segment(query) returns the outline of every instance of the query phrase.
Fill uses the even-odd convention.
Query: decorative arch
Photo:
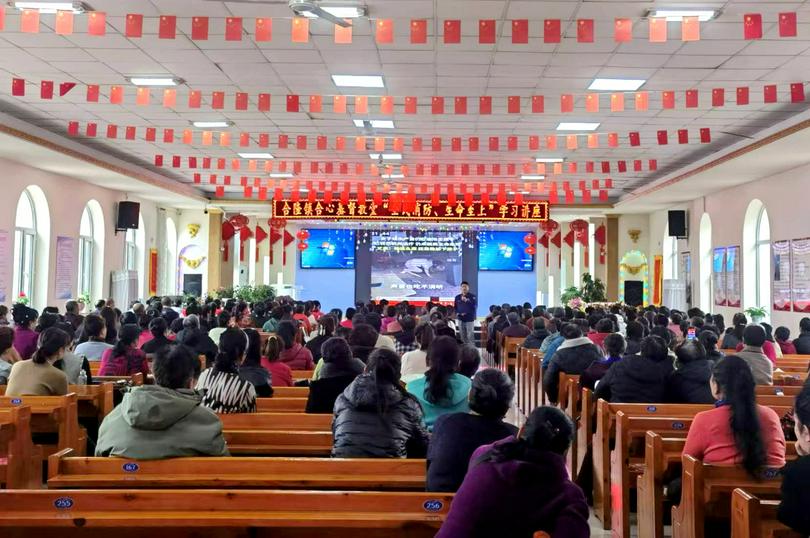
[[[701,216],[699,231],[699,282],[700,308],[705,312],[710,312],[712,309],[713,293],[712,286],[712,263],[713,255],[712,232],[712,225],[710,216],[707,212]]]
[[[23,190],[18,200],[16,211],[13,262],[13,281],[11,302],[16,302],[23,292],[33,307],[41,310],[48,302],[48,275],[50,252],[50,211],[44,191],[38,185],[30,185]]]
[[[643,289],[643,306],[649,305],[649,270],[647,257],[640,250],[634,250],[626,252],[620,261],[619,270],[619,302],[625,302],[625,281],[641,281]]]
[[[743,262],[743,303],[745,308],[754,307],[763,307],[770,312],[771,304],[771,263],[770,240],[770,222],[767,210],[761,200],[755,198],[749,204],[744,217],[743,228],[742,254]]]

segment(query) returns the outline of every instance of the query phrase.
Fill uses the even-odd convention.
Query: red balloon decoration
[[[547,237],[551,237],[559,228],[559,223],[553,220],[548,220],[540,224],[540,229],[544,232]]]
[[[533,255],[536,254],[537,250],[534,246],[529,246],[524,249],[525,253],[529,255]]]
[[[302,241],[297,244],[297,247],[300,252],[301,251],[307,250],[309,246],[305,241]]]
[[[524,236],[523,240],[526,244],[530,245],[534,245],[537,241],[537,236],[533,233],[529,233]]]
[[[305,241],[310,237],[310,233],[305,229],[300,229],[296,234],[297,239],[298,239],[303,242]]]

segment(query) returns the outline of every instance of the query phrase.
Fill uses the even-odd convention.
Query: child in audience
[[[432,344],[428,352],[427,360],[429,367],[425,375],[406,384],[408,392],[415,396],[424,410],[426,424],[431,431],[437,418],[443,414],[469,411],[468,396],[471,385],[470,379],[457,373],[459,358],[459,346],[454,338],[447,336],[439,336]]]
[[[427,322],[420,322],[415,329],[415,336],[416,340],[419,344],[419,348],[415,350],[407,352],[402,355],[402,380],[407,383],[424,375],[427,370],[427,353],[431,344],[435,337],[435,333],[431,324]]]
[[[713,362],[708,360],[706,350],[698,340],[686,340],[676,348],[675,353],[677,358],[675,371],[670,374],[667,383],[667,392],[666,401],[673,403],[696,404],[707,404],[714,403],[715,399],[710,388],[710,380],[712,372]]]
[[[262,367],[261,360],[261,338],[258,332],[254,329],[246,329],[244,331],[248,338],[248,347],[244,359],[239,366],[238,373],[241,378],[251,383],[255,388],[257,397],[272,397],[273,393],[271,375],[269,371]]]
[[[129,376],[140,372],[145,376],[149,375],[149,365],[145,353],[137,348],[137,342],[140,335],[140,327],[134,323],[123,326],[120,332],[120,338],[114,347],[106,350],[102,356],[99,374],[101,376]]]
[[[585,538],[590,536],[588,505],[581,489],[570,481],[565,463],[565,455],[570,446],[575,431],[571,421],[561,410],[551,407],[541,407],[533,410],[519,435],[478,448],[471,457],[468,472],[452,503],[450,511],[436,538],[490,538],[496,536],[530,538],[536,531],[542,531],[554,538]]]
[[[360,360],[353,357],[351,349],[346,341],[342,338],[330,338],[321,346],[323,357],[319,363],[320,369],[316,370],[317,378],[310,382],[309,394],[306,409],[306,413],[332,413],[336,399],[355,379],[359,375],[363,373],[366,365]]]
[[[61,329],[52,327],[47,329],[42,333],[38,348],[29,360],[23,360],[15,363],[11,368],[5,395],[10,396],[32,395],[37,396],[56,396],[68,394],[68,380],[66,374],[52,364],[61,359],[69,342],[69,335]]]
[[[203,371],[198,380],[195,389],[199,391],[205,391],[201,404],[218,413],[248,413],[256,411],[256,391],[253,385],[239,376],[238,365],[243,362],[248,344],[248,337],[241,329],[229,328],[220,336],[219,352],[216,357],[213,367]]]
[[[335,401],[332,427],[334,443],[332,457],[367,458],[423,458],[427,450],[429,435],[425,427],[423,413],[418,401],[400,386],[400,358],[395,352],[382,348],[374,351],[370,356],[365,373],[357,377]]]
[[[626,342],[623,336],[617,333],[611,333],[603,340],[603,344],[605,351],[605,359],[593,362],[582,374],[580,380],[582,386],[594,390],[595,386],[615,363],[621,360],[626,350]]]
[[[490,368],[481,371],[473,378],[469,398],[470,413],[456,413],[443,415],[436,420],[427,455],[427,491],[446,492],[455,492],[460,486],[468,469],[468,463],[473,452],[480,447],[517,434],[517,428],[503,421],[514,396],[514,386],[509,377],[499,370]]]
[[[782,499],[778,513],[779,520],[804,536],[810,535],[810,490],[807,485],[810,481],[810,385],[805,384],[801,392],[796,398],[794,408],[795,433],[797,438],[796,449],[799,458],[787,464],[783,470]]]
[[[774,333],[775,339],[783,354],[784,355],[792,355],[797,354],[796,348],[790,340],[790,331],[787,327],[779,326]]]
[[[222,423],[214,412],[201,405],[201,395],[190,389],[194,383],[195,365],[200,363],[193,351],[184,346],[159,348],[152,364],[155,384],[136,387],[124,394],[123,401],[105,418],[100,427],[95,455],[149,460],[176,457],[207,456],[229,456],[222,432]]]
[[[280,355],[283,348],[283,344],[278,336],[269,336],[264,345],[262,351],[261,365],[271,374],[271,382],[273,387],[290,387],[294,385],[291,368],[280,360]]]

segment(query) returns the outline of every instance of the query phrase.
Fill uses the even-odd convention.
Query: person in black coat
[[[797,354],[810,354],[810,318],[805,317],[800,320],[799,328],[800,326],[800,335],[792,341],[796,349]]]
[[[535,317],[533,320],[533,331],[527,336],[522,345],[524,347],[530,349],[540,349],[543,342],[550,334],[546,328],[546,320],[542,317]]]
[[[794,406],[795,432],[797,437],[796,448],[798,459],[788,463],[782,470],[783,478],[781,489],[782,500],[778,510],[778,520],[804,536],[810,536],[810,489],[807,485],[810,481],[810,386],[806,383],[800,394],[796,398]]]
[[[571,323],[562,328],[561,333],[565,339],[550,360],[549,366],[543,376],[543,387],[550,402],[557,403],[559,382],[559,374],[564,373],[572,375],[581,375],[592,363],[603,359],[602,351],[588,338],[583,336],[582,332],[578,325]]]
[[[197,315],[190,315],[183,319],[182,325],[183,329],[178,332],[176,341],[193,349],[199,355],[205,355],[208,364],[212,364],[219,351],[218,346],[208,335],[208,334],[200,329],[199,319]]]
[[[474,376],[469,396],[470,413],[455,413],[442,415],[435,422],[427,457],[427,478],[426,491],[445,492],[456,492],[465,478],[470,458],[477,448],[518,434],[516,427],[503,421],[514,396],[514,386],[507,375],[496,369],[485,369]]]
[[[313,360],[316,364],[322,357],[322,344],[333,337],[337,324],[336,318],[328,314],[323,316],[318,320],[317,331],[317,335],[307,342],[305,347],[309,349],[312,355]]]
[[[625,355],[630,356],[640,354],[641,342],[644,337],[644,328],[642,324],[636,321],[631,321],[627,323],[626,330],[626,346]]]
[[[333,337],[325,341],[320,348],[322,355],[323,363],[317,379],[310,382],[310,388],[306,408],[306,413],[333,413],[335,401],[354,380],[364,371],[365,365],[362,361],[352,356],[352,350],[344,338]]]
[[[429,434],[425,426],[423,411],[417,399],[408,393],[400,384],[401,358],[393,351],[381,347],[370,354],[366,373],[357,377],[336,400],[332,425],[333,439],[332,456],[342,458],[422,458],[426,456]]]
[[[707,359],[712,362],[722,359],[725,355],[716,348],[719,340],[717,333],[710,329],[705,329],[698,333],[698,340],[706,351]]]
[[[698,340],[685,340],[675,351],[677,359],[676,368],[670,375],[667,381],[667,394],[666,401],[673,403],[696,404],[713,404],[715,400],[710,387],[709,381],[711,377],[714,362],[708,359],[706,350]]]
[[[596,383],[602,379],[607,372],[613,365],[621,360],[626,350],[626,342],[622,335],[617,333],[612,333],[605,338],[603,343],[605,350],[606,357],[602,360],[592,363],[583,373],[580,377],[580,382],[581,386],[594,390]]]
[[[601,398],[614,403],[660,403],[666,401],[666,380],[674,369],[667,345],[663,338],[653,335],[645,338],[642,342],[640,355],[626,357],[611,367],[597,386],[594,395],[595,399]]]

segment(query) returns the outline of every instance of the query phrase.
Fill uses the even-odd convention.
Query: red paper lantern
[[[526,254],[531,255],[537,254],[536,253],[537,251],[535,247],[533,246],[527,246],[524,250]]]
[[[310,233],[305,229],[300,229],[296,234],[297,239],[301,240],[300,241],[304,242],[310,237]]]
[[[529,245],[533,245],[537,243],[537,238],[535,234],[533,233],[529,233],[525,235],[523,239],[525,243]]]
[[[241,214],[237,214],[229,218],[228,220],[235,229],[238,230],[248,225],[249,220],[247,216]]]
[[[553,236],[555,232],[559,229],[559,223],[550,219],[546,221],[540,223],[540,228],[544,233],[548,237]]]
[[[571,222],[569,226],[570,226],[570,230],[574,232],[577,238],[578,238],[584,233],[588,230],[588,222],[582,219],[578,219]]]
[[[276,228],[283,228],[285,227],[287,223],[285,219],[279,218],[270,218],[272,219],[268,219],[268,223],[271,227]]]
[[[298,250],[300,251],[304,251],[308,249],[309,245],[304,241],[300,241],[297,245]]]

